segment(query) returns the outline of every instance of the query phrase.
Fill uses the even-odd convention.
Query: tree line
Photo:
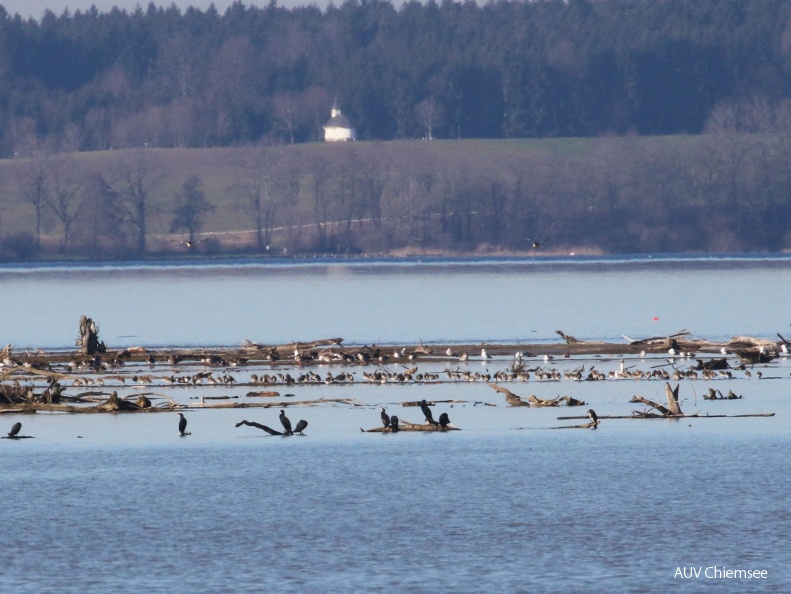
[[[89,155],[73,153],[6,160],[1,169],[3,208],[0,212],[0,257],[6,259],[55,258],[144,258],[181,253],[282,255],[442,253],[532,253],[532,240],[554,253],[777,252],[791,248],[791,125],[782,133],[743,133],[725,129],[698,136],[646,137],[604,137],[589,139],[410,141],[313,144],[184,150],[133,149]]]
[[[556,0],[476,2],[406,2],[397,8],[385,0],[348,0],[322,10],[314,6],[286,9],[273,2],[261,9],[236,3],[225,11],[148,6],[129,12],[123,10],[46,13],[39,19],[23,19],[0,8],[0,155],[31,155],[36,150],[72,152],[127,148],[235,146],[252,143],[298,143],[319,139],[335,98],[364,139],[592,137],[609,134],[661,135],[702,132],[722,105],[744,106],[762,102],[770,111],[789,98],[791,87],[791,3],[784,0]]]

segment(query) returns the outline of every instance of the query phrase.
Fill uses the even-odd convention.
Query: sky
[[[87,11],[93,4],[101,12],[108,12],[114,7],[131,11],[139,5],[144,9],[149,5],[149,0],[0,0],[0,5],[4,6],[7,12],[12,15],[18,14],[24,18],[34,18],[39,19],[48,8],[58,16],[67,8],[73,13],[78,10]],[[154,5],[167,7],[174,4],[183,11],[190,6],[205,10],[213,3],[218,11],[222,14],[236,0],[180,0],[154,0]],[[314,4],[323,8],[328,4],[330,0],[277,0],[278,5],[287,8]],[[244,6],[266,6],[270,0],[243,0]],[[336,5],[342,4],[342,0],[335,0]]]

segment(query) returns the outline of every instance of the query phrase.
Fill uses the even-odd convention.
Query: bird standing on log
[[[588,412],[588,416],[593,426],[596,427],[599,423],[597,415],[593,409],[589,409]]]
[[[433,426],[438,423],[433,419],[433,415],[431,409],[424,398],[420,403],[421,409],[425,417],[426,422]]]
[[[447,430],[448,428],[455,429],[455,426],[450,422],[448,413],[444,412],[439,416],[439,423],[443,431]]]
[[[390,420],[390,430],[394,433],[399,431],[399,420],[397,416],[393,415]]]
[[[385,429],[389,428],[390,426],[391,421],[389,416],[387,415],[385,407],[381,406],[381,412],[380,414],[383,425]]]
[[[303,433],[304,429],[306,429],[308,425],[308,422],[304,420],[299,420],[294,430],[294,433],[297,434],[304,435]]]
[[[186,431],[187,424],[187,420],[182,413],[179,412],[178,415],[180,418],[178,427],[180,436],[192,435],[191,433]]]
[[[292,426],[290,421],[285,414],[285,410],[281,410],[280,413],[279,418],[285,430],[285,435],[291,435],[293,434],[292,430]]]

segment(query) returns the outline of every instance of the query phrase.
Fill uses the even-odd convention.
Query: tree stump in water
[[[89,355],[94,355],[101,352],[102,353],[106,351],[106,345],[98,339],[98,325],[91,319],[84,315],[80,318],[80,325],[79,336],[76,343],[80,348],[82,354]]]

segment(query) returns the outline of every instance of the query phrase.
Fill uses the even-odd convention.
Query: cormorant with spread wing
[[[303,435],[303,433],[304,429],[308,427],[308,422],[304,420],[299,420],[296,425],[295,430],[294,428],[294,433],[297,434]]]
[[[8,434],[8,438],[16,438],[16,437],[21,429],[21,422],[16,422],[12,427],[9,433]]]

